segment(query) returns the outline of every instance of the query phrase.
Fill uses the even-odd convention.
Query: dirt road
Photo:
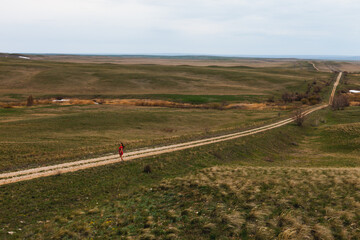
[[[84,169],[106,165],[121,162],[117,154],[102,157],[66,163],[43,167],[35,168],[19,171],[0,174],[0,186],[11,183],[28,180],[36,178],[60,174],[69,172],[73,172]],[[253,129],[225,135],[200,140],[154,148],[146,149],[125,153],[124,156],[125,161],[162,154],[210,144],[229,140],[259,133],[285,125],[294,121],[293,117],[271,124]],[[313,112],[324,108],[328,106],[332,103],[336,88],[342,76],[342,72],[340,72],[334,84],[332,92],[329,100],[329,104],[324,104],[310,109],[304,112],[305,116]]]
[[[313,68],[317,71],[321,71],[316,67],[315,63],[311,62],[308,63],[312,64]]]
[[[333,87],[332,92],[329,99],[329,105],[331,105],[333,101],[335,95],[336,89],[339,83],[343,73],[341,72],[340,72],[335,82]]]

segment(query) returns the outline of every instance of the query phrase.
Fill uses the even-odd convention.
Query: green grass
[[[308,166],[349,167],[359,166],[360,160],[357,155],[360,153],[359,146],[360,139],[359,135],[360,127],[358,120],[360,117],[360,112],[358,107],[350,107],[343,111],[329,111],[322,114],[314,114],[312,119],[307,123],[313,125],[312,131],[309,131],[304,138],[299,144],[299,151],[291,155],[292,162]]]
[[[226,237],[261,238],[266,239],[287,234],[294,236],[315,237],[327,239],[331,237],[347,239],[347,236],[358,236],[356,224],[359,214],[357,187],[354,183],[359,181],[358,170],[288,169],[282,167],[329,167],[360,166],[357,151],[349,152],[339,147],[347,140],[340,138],[333,142],[334,152],[339,158],[323,158],[326,149],[319,151],[328,144],[330,138],[335,137],[342,132],[328,132],[328,128],[337,128],[345,124],[351,124],[358,130],[359,126],[356,122],[360,113],[359,108],[348,108],[343,111],[332,112],[325,110],[311,116],[303,128],[291,125],[256,135],[221,143],[109,166],[3,186],[0,192],[0,204],[2,215],[0,223],[4,228],[0,231],[3,236],[9,237],[8,231],[15,231],[14,237],[41,238],[74,236],[79,238],[89,236],[97,238],[107,238],[126,234],[131,235],[148,234],[164,238],[173,233],[181,239],[193,236],[206,239],[217,236],[227,228]],[[315,143],[305,140],[314,136],[318,138],[319,149],[315,145],[313,155],[303,155],[303,147],[310,148]],[[148,164],[152,167],[152,174],[142,173],[143,167]],[[206,169],[214,166],[219,166],[218,170]],[[349,154],[344,160],[340,158],[344,153]],[[237,188],[247,190],[238,192]],[[316,127],[317,120],[321,120]]]
[[[42,231],[32,237],[41,239],[50,237],[61,238],[123,238],[130,237],[144,239],[273,239],[355,239],[359,237],[360,197],[357,193],[360,189],[357,183],[360,179],[360,170],[330,170],[326,171],[307,169],[214,167],[202,170],[196,174],[168,181],[163,181],[157,186],[142,189],[142,191],[126,197],[116,197],[112,201],[101,206],[80,209],[65,217],[58,217],[42,225]]]
[[[344,90],[344,91],[353,90],[359,90],[360,88],[360,74],[348,74],[344,76],[344,77],[346,84],[341,85],[339,89],[339,91]]]
[[[297,127],[293,124],[252,136],[143,159],[7,185],[0,187],[0,238],[13,239],[125,238],[210,239],[293,239],[352,239],[359,238],[359,170],[343,169],[326,169],[326,167],[360,167],[358,154],[360,108],[352,107],[342,111],[321,110],[308,117],[304,127]],[[0,109],[0,172],[116,152],[116,144],[120,139],[128,144],[128,150],[140,147],[189,140],[250,127],[279,119],[276,111],[178,109],[95,105],[91,106],[53,106],[24,108]],[[315,72],[307,62],[298,62],[293,67],[281,68],[166,66],[148,65],[85,64],[10,60],[1,60],[0,97],[5,101],[25,99],[29,94],[39,96],[90,96],[135,98],[141,97],[191,103],[200,103],[242,101],[259,102],[271,95],[280,96],[283,91],[304,91],[308,83],[313,81],[324,82],[334,78],[332,74]],[[143,171],[145,165],[150,165],[153,173],[147,174]],[[330,89],[330,85],[322,93],[325,99]]]
[[[92,106],[54,106],[23,108],[0,109],[0,156],[0,172],[49,164],[111,153],[116,153],[116,145],[121,141],[126,144],[128,150],[141,147],[158,145],[170,142],[178,142],[211,135],[221,132],[225,132],[252,127],[279,119],[278,111],[270,110],[231,110],[221,111],[217,110],[160,108],[148,107],[127,107],[111,105],[94,105]],[[281,117],[288,113],[284,110]]]
[[[49,220],[59,216],[71,215],[73,211],[87,207],[92,208],[107,201],[112,201],[116,197],[139,191],[144,187],[148,188],[159,183],[163,179],[186,175],[200,169],[220,164],[233,164],[250,165],[264,162],[264,152],[259,152],[260,148],[275,136],[280,140],[272,143],[279,149],[286,147],[289,136],[278,132],[269,135],[260,135],[230,142],[193,149],[125,163],[91,169],[83,171],[25,182],[2,186],[0,193],[0,210],[2,214],[0,223],[5,229],[0,233],[7,236],[6,232],[27,226],[35,230],[42,225],[36,222]],[[148,164],[152,166],[153,174],[142,173],[143,167]]]

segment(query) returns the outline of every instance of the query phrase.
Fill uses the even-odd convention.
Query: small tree
[[[26,105],[28,106],[32,106],[34,103],[34,99],[31,94],[27,99],[27,104]]]
[[[290,102],[294,101],[293,100],[293,98],[292,94],[291,94],[287,92],[286,92],[282,94],[282,99],[285,103]]]
[[[269,99],[268,97],[267,102],[271,103],[275,102],[274,96],[269,96]]]
[[[342,110],[346,107],[350,105],[350,103],[348,97],[344,94],[340,94],[342,95],[338,95],[334,97],[332,104],[332,109],[335,110]]]
[[[311,105],[315,105],[319,103],[321,101],[321,97],[319,95],[315,94],[316,95],[311,95],[308,99]]]
[[[298,109],[295,113],[294,118],[293,116],[296,125],[298,126],[302,126],[305,120],[305,115],[301,109]]]
[[[150,165],[146,165],[143,170],[144,173],[151,173],[152,171]]]
[[[315,86],[313,90],[315,92],[313,93],[317,93],[316,94],[321,92],[321,90],[322,90],[320,86]]]

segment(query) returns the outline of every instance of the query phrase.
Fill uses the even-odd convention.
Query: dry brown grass
[[[313,61],[318,69],[321,71],[346,71],[351,73],[354,72],[359,72],[360,70],[360,62],[358,61],[342,61],[344,62],[336,61]]]
[[[134,106],[159,107],[176,108],[186,108],[209,109],[213,109],[224,110],[233,109],[256,110],[288,110],[293,109],[297,106],[291,105],[286,105],[278,103],[215,103],[198,104],[182,103],[163,100],[145,99],[99,99],[101,98],[93,99],[88,99],[70,98],[66,101],[61,102],[56,100],[54,97],[50,99],[35,99],[32,105],[60,105],[64,106],[77,105],[95,105],[99,104],[104,105],[111,105]],[[7,108],[21,108],[27,106],[26,102],[13,102],[1,103],[0,101],[0,107]]]
[[[263,67],[283,67],[298,61],[296,60],[268,59],[238,59],[234,58],[222,59],[179,59],[157,58],[144,58],[138,57],[134,58],[124,57],[91,56],[58,56],[37,56],[32,58],[36,60],[41,60],[63,62],[86,63],[102,63],[125,64],[150,64],[165,65],[176,66],[180,65],[199,66],[228,66],[226,67],[235,66]]]
[[[350,106],[360,106],[360,101],[350,101]]]
[[[132,201],[119,199],[119,202],[97,209],[91,216],[82,214],[71,216],[71,224],[64,226],[58,223],[49,228],[44,228],[44,237],[51,236],[60,230],[66,234],[71,233],[81,237],[85,236],[99,238],[103,237],[110,238],[116,235],[149,239],[161,239],[166,238],[185,239],[189,237],[201,239],[209,239],[209,237],[232,239],[246,238],[251,239],[358,239],[360,235],[359,227],[360,207],[360,169],[295,168],[229,167],[213,167],[200,171],[196,174],[172,180],[165,180],[159,186],[155,186],[131,197]],[[90,230],[85,226],[91,225]]]
[[[356,94],[352,93],[348,93],[346,94],[349,100],[350,104],[350,106],[360,106],[360,94],[358,93]]]
[[[46,61],[26,61],[6,60],[2,59],[2,68],[0,76],[0,101],[13,101],[22,100],[32,94],[35,98],[53,96],[69,96],[80,97],[97,96],[106,97],[155,94],[160,95],[166,94],[171,95],[233,95],[257,98],[265,98],[269,95],[275,95],[280,91],[287,89],[292,91],[304,87],[304,81],[311,81],[314,77],[325,80],[329,80],[330,74],[326,73],[314,72],[308,65],[300,61],[281,61],[280,67],[276,61],[264,60],[249,60],[254,67],[246,67],[246,61],[242,65],[242,60],[234,62],[237,67],[226,66],[219,66],[223,63],[227,64],[234,60],[215,61],[213,65],[218,66],[178,66],[164,65],[151,63],[153,65],[139,64],[117,65],[112,64],[78,63]]]

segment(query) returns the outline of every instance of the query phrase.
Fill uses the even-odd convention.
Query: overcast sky
[[[354,0],[56,0],[0,0],[0,52],[47,53],[139,54],[153,54],[166,53],[189,54],[247,55],[360,55],[360,0]]]

